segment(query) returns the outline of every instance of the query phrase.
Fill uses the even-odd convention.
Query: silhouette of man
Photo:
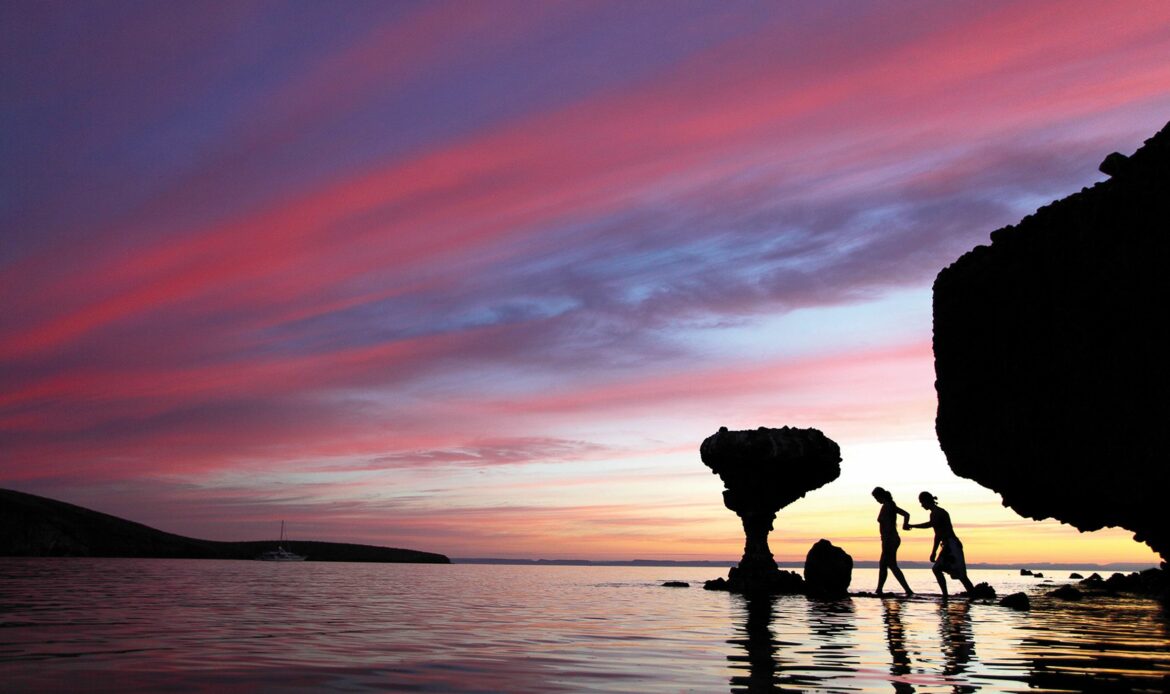
[[[930,559],[934,563],[932,569],[945,599],[948,595],[944,573],[950,574],[954,579],[959,580],[969,593],[975,589],[967,575],[962,543],[954,532],[949,513],[937,505],[937,498],[927,491],[922,491],[919,496],[920,505],[930,513],[930,521],[919,524],[904,524],[904,529],[929,527],[934,529],[934,539]]]

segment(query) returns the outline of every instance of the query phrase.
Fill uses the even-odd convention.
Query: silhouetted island
[[[979,246],[940,272],[934,284],[934,350],[939,404],[936,425],[941,446],[953,471],[1001,494],[1005,505],[1028,518],[1052,517],[1088,532],[1107,526],[1124,526],[1166,559],[1170,558],[1170,530],[1166,502],[1170,480],[1164,431],[1170,418],[1169,323],[1166,318],[1170,285],[1170,123],[1132,155],[1110,154],[1099,168],[1111,178],[1038,210],[1018,223],[991,233],[991,246]]]
[[[806,494],[836,479],[840,474],[840,450],[838,445],[818,430],[787,427],[776,429],[761,427],[755,430],[731,431],[724,427],[703,441],[700,448],[701,459],[724,483],[723,497],[725,506],[741,518],[746,538],[744,553],[737,567],[730,569],[728,580],[720,579],[706,582],[707,589],[747,593],[794,593],[803,591],[803,580],[799,574],[779,570],[768,545],[768,536],[777,512]]]
[[[277,546],[277,541],[225,542],[196,539],[167,533],[144,525],[55,500],[11,490],[0,489],[0,556],[168,558],[229,559],[251,559]],[[296,552],[306,555],[309,561],[375,562],[389,563],[451,563],[445,555],[413,550],[344,543],[309,541],[295,541]]]

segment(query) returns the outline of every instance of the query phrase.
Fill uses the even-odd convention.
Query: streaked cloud
[[[688,477],[698,442],[719,425],[816,424],[854,444],[932,438],[934,404],[927,321],[930,282],[937,271],[994,229],[1096,179],[1101,155],[1135,148],[1170,113],[1170,12],[1162,3],[908,3],[892,7],[626,3],[360,4],[343,14],[311,4],[276,13],[257,5],[139,6],[118,2],[82,8],[23,4],[0,8],[0,153],[8,164],[0,175],[0,481],[151,522],[173,517],[141,500],[153,494],[192,509],[201,499],[224,517],[175,532],[251,527],[245,506],[299,508],[308,517],[360,518],[363,540],[387,536],[437,551],[517,555],[563,535],[568,553],[638,552],[664,540],[657,527],[714,539],[727,527],[717,496]],[[600,486],[600,474],[622,489],[621,502],[593,508],[578,496]],[[299,491],[275,500],[237,479],[251,475]],[[362,499],[393,487],[415,500],[383,506]],[[475,514],[480,536],[435,517]],[[914,469],[928,481],[950,475],[936,458]],[[510,494],[539,496],[538,524]],[[889,311],[887,319],[856,319],[867,310]]]

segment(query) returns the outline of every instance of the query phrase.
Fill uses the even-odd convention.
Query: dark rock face
[[[1001,494],[1005,506],[1033,519],[1055,518],[1087,532],[1111,525],[1127,528],[1165,558],[1170,557],[1170,524],[1166,501],[1170,477],[1163,431],[1170,416],[1170,322],[1164,318],[1170,303],[1170,130],[1169,124],[1130,157],[1111,153],[1100,169],[1113,178],[1044,207],[1016,224],[991,233],[992,245],[976,247],[938,275],[934,285],[934,345],[938,407],[936,429],[951,470]]]
[[[741,518],[746,538],[744,553],[738,566],[730,572],[727,589],[737,592],[800,592],[789,589],[800,583],[800,577],[794,574],[796,581],[781,576],[768,545],[768,536],[777,512],[812,490],[827,484],[840,475],[840,447],[818,430],[786,427],[778,429],[761,428],[747,431],[730,431],[724,427],[701,443],[700,452],[703,461],[724,483],[724,504]]]
[[[849,554],[825,539],[821,539],[810,548],[805,560],[804,575],[806,592],[809,596],[830,599],[846,597],[851,580],[853,560]]]

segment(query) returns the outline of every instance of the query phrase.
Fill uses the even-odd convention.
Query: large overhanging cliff
[[[1111,153],[1100,167],[1111,178],[1044,207],[1016,224],[991,233],[992,245],[976,247],[938,275],[934,285],[934,347],[939,405],[936,424],[939,440],[953,471],[1001,494],[1005,504],[1027,518],[1056,518],[1084,531],[1117,525],[1170,560],[1170,473],[1170,382],[1167,365],[1170,358],[1168,288],[1170,284],[1170,123],[1130,157]]]

